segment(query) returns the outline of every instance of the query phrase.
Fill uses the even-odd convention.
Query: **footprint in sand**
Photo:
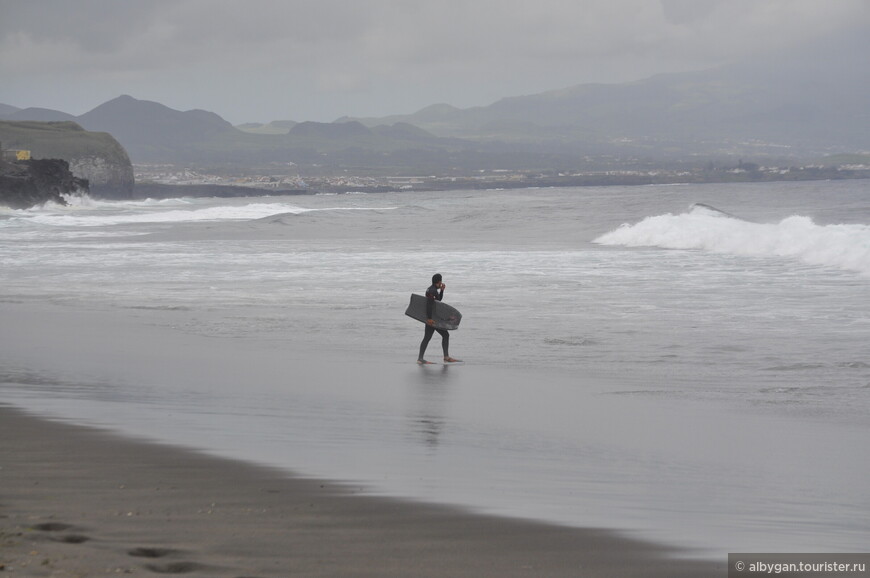
[[[145,564],[144,568],[153,572],[163,574],[186,574],[207,568],[206,566],[194,562],[182,561],[159,564]],[[179,551],[167,548],[139,547],[128,551],[128,555],[135,557],[158,559],[180,553]]]
[[[37,531],[49,533],[62,532],[73,528],[73,525],[55,522],[43,523],[35,525],[32,528]],[[90,540],[90,538],[86,536],[78,534],[69,534],[61,536],[52,536],[48,539],[58,542],[72,544],[81,544]]]
[[[177,553],[177,551],[175,550],[164,548],[142,547],[138,547],[128,552],[128,555],[135,557],[152,558],[162,558]]]
[[[148,564],[143,567],[153,572],[163,574],[183,574],[205,569],[207,566],[193,562],[172,562],[174,563],[160,564]]]
[[[73,527],[68,524],[53,522],[48,523],[43,523],[35,525],[32,528],[35,530],[45,532],[58,532],[67,530]]]
[[[60,536],[56,537],[52,537],[51,540],[63,543],[74,544],[81,544],[86,542],[91,539],[87,536],[75,534],[71,534],[69,535]]]

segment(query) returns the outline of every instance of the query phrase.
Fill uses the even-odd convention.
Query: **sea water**
[[[113,202],[73,198],[71,205],[0,211],[1,401],[47,415],[343,482],[364,492],[464,506],[477,511],[624,531],[717,557],[728,551],[863,551],[870,536],[870,462],[865,455],[870,422],[870,181],[426,192]],[[462,327],[451,334],[451,355],[465,359],[463,366],[416,366],[422,325],[402,315],[411,292],[423,293],[437,271],[447,284],[444,300],[463,311]],[[436,334],[426,356],[438,361],[442,351]]]

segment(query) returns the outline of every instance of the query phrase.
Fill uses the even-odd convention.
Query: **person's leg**
[[[449,338],[450,336],[448,331],[443,329],[436,329],[440,335],[442,339],[442,345],[443,355],[446,361],[449,357]]]
[[[425,352],[429,342],[431,339],[435,331],[434,327],[426,325],[424,333],[424,337],[421,343],[419,352],[418,361],[423,361]]]

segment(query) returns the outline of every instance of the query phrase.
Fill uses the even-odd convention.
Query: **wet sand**
[[[0,570],[11,576],[79,576],[176,574],[217,577],[362,576],[383,577],[642,576],[695,577],[724,575],[724,565],[681,559],[678,552],[621,537],[605,530],[568,528],[539,523],[471,514],[458,509],[359,495],[359,489],[322,481],[288,477],[285,473],[172,447],[126,439],[105,431],[40,419],[0,405]]]

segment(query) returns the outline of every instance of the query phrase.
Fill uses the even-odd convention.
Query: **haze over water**
[[[869,538],[866,442],[870,404],[870,206],[867,181],[382,194],[124,202],[81,201],[71,206],[0,212],[0,308],[3,312],[0,401],[45,414],[353,484],[363,490],[575,525],[615,528],[717,557],[728,551],[861,551]],[[414,363],[423,327],[403,314],[410,292],[423,293],[437,271],[448,285],[444,300],[463,311],[462,327],[451,335],[451,354],[466,360],[464,366],[419,368]],[[427,357],[437,360],[441,346],[434,337]]]

